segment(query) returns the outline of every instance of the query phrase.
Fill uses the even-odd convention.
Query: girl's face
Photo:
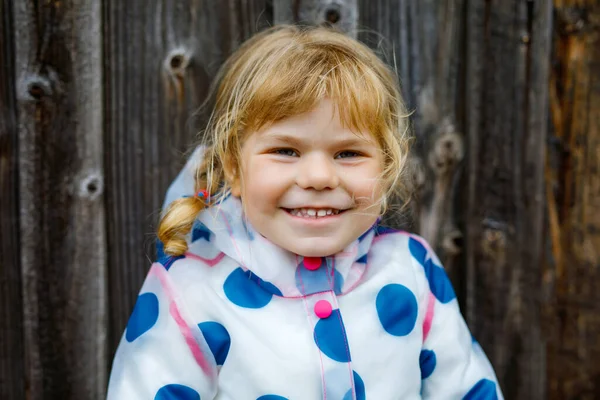
[[[371,135],[357,135],[347,128],[343,127],[334,104],[329,100],[322,100],[314,110],[304,114],[288,118],[249,135],[242,148],[241,181],[232,181],[232,194],[241,197],[247,219],[257,231],[272,242],[287,250],[303,256],[320,257],[332,255],[342,250],[372,226],[380,214],[381,208],[379,203],[382,193],[380,178],[383,167],[383,158],[380,147]]]

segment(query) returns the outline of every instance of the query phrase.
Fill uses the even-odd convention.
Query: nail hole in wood
[[[335,9],[327,9],[325,12],[325,21],[331,24],[335,24],[339,21],[341,17],[339,11]]]

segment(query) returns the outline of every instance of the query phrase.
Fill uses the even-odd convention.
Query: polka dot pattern
[[[263,395],[256,399],[258,400],[289,400],[286,398],[281,396],[269,394],[267,395]]]
[[[225,281],[223,287],[226,297],[233,303],[241,307],[255,309],[264,307],[271,301],[273,294],[264,288],[268,286],[273,290],[274,286],[263,281],[262,285],[257,284],[256,280],[251,278],[251,271],[244,271],[240,266],[230,274]]]
[[[380,226],[378,225],[375,229],[375,233],[379,236],[389,234],[397,233],[398,231],[394,229],[386,227]]]
[[[436,265],[431,258],[427,259],[427,250],[421,242],[413,238],[409,238],[409,249],[414,258],[418,260],[420,264],[424,267],[424,271],[429,283],[430,290],[440,302],[445,304],[456,298],[455,292],[449,279],[445,271],[442,267]]]
[[[153,293],[145,293],[140,295],[139,295],[127,325],[126,332],[126,340],[131,343],[152,328],[158,320],[159,310],[159,304],[157,296]]]
[[[359,375],[354,371],[353,370],[354,383],[356,395],[356,400],[366,400],[365,386],[363,381]],[[351,390],[347,392],[342,400],[353,400],[352,391],[353,390]]]
[[[421,379],[425,379],[429,377],[433,372],[436,366],[436,356],[433,350],[422,350],[419,357],[419,361],[421,372]]]
[[[162,387],[157,393],[154,400],[201,400],[200,395],[193,389],[187,386],[183,385],[174,384],[170,384]]]
[[[324,259],[321,267],[315,270],[306,269],[302,262],[297,266],[295,276],[296,286],[302,295],[310,295],[316,293],[325,292],[333,289],[336,294],[341,294],[344,281],[342,275],[334,268],[332,277],[330,268]]]
[[[223,365],[225,361],[229,351],[231,343],[231,339],[229,333],[223,325],[217,322],[207,321],[198,325],[215,359],[217,365]]]
[[[486,379],[482,379],[476,383],[463,398],[463,400],[498,400],[496,386],[494,382],[490,380]]]
[[[360,258],[356,260],[356,262],[366,264],[367,262],[367,254],[364,255],[360,257]]]
[[[194,226],[194,227],[192,231],[192,242],[194,242],[198,240],[203,239],[207,241],[210,241],[210,237],[211,233],[209,229],[202,223],[198,221],[197,221]]]
[[[185,256],[184,255],[176,256],[170,256],[164,253],[164,246],[162,242],[158,241],[157,241],[156,245],[157,251],[157,261],[161,264],[162,264],[165,269],[168,270],[175,261],[185,258]]]
[[[343,325],[339,309],[333,310],[329,318],[320,319],[315,326],[314,333],[314,339],[317,346],[324,354],[335,361],[344,362],[350,362],[351,360],[348,348],[347,347],[345,329]]]
[[[417,300],[411,290],[404,286],[399,284],[388,284],[381,289],[376,298],[376,307],[379,319],[385,331],[394,336],[403,336],[407,335],[414,329],[417,318],[418,311]]]

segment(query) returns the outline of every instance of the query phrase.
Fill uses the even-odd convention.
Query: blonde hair
[[[402,198],[407,189],[403,176],[409,151],[408,120],[399,89],[396,75],[373,51],[363,44],[331,28],[281,25],[266,30],[252,37],[227,59],[216,77],[216,101],[205,132],[206,149],[203,159],[196,172],[195,191],[206,190],[211,194],[210,203],[199,197],[182,198],[171,203],[164,213],[158,229],[158,236],[164,245],[164,252],[170,255],[182,255],[187,249],[186,238],[198,214],[208,205],[217,203],[230,193],[229,181],[240,179],[241,149],[245,134],[256,131],[270,123],[310,111],[326,96],[333,100],[344,124],[360,132],[369,132],[376,138],[383,152],[384,166],[381,177],[385,191],[381,201],[385,210],[389,196],[398,195]]]

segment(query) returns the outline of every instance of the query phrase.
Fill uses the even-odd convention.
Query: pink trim
[[[204,258],[196,254],[190,252],[186,252],[185,255],[186,257],[201,261],[207,264],[208,266],[212,267],[219,263],[225,256],[225,253],[221,252],[220,252],[215,258],[211,259]]]
[[[181,332],[197,363],[201,367],[205,374],[211,376],[211,366],[205,358],[200,347],[196,341],[190,328],[182,317],[179,311],[175,302],[171,300],[170,307],[170,313],[173,317],[179,327]]]
[[[425,317],[423,324],[423,342],[425,342],[427,338],[431,328],[434,316],[435,296],[430,291],[429,295],[427,309]]]
[[[211,368],[211,364],[207,361],[199,345],[196,341],[190,328],[184,319],[183,319],[175,301],[176,294],[173,289],[167,272],[160,263],[154,263],[150,270],[149,275],[154,275],[158,278],[165,293],[170,303],[169,308],[170,313],[173,317],[179,328],[194,358],[205,374],[211,377],[214,377],[213,369]]]

